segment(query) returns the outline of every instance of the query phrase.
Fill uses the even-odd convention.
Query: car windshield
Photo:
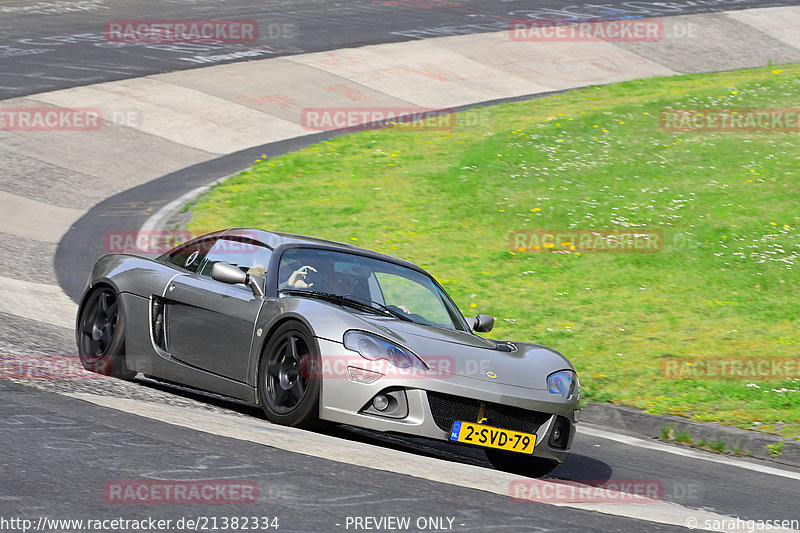
[[[337,303],[345,304],[352,303],[354,307],[421,324],[460,330],[467,330],[458,309],[431,277],[412,269],[391,262],[371,258],[355,254],[310,248],[291,248],[284,252],[279,263],[278,276],[278,288],[281,296],[296,294],[302,291],[311,297],[326,298]]]

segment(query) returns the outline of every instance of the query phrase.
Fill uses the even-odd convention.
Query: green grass
[[[800,396],[792,379],[727,379],[666,376],[667,365],[739,357],[794,359],[800,352],[800,335],[797,322],[800,244],[799,133],[666,132],[660,126],[660,112],[666,108],[800,108],[800,64],[713,74],[647,79],[577,90],[554,96],[470,111],[451,131],[396,128],[351,134],[273,159],[264,158],[209,193],[193,207],[189,230],[202,231],[238,225],[307,234],[359,245],[417,262],[438,278],[468,316],[480,311],[497,317],[493,338],[541,342],[566,354],[578,368],[585,398],[748,428],[759,420],[759,430],[796,438],[800,432]],[[509,248],[509,231],[570,228],[661,230],[666,246],[659,253],[523,253]]]
[[[781,454],[784,443],[783,441],[778,441],[776,444],[767,445],[768,450],[772,458],[777,458]]]
[[[705,448],[722,453],[725,453],[726,446],[724,440],[705,441],[704,439],[696,443],[696,447]]]
[[[674,441],[679,443],[692,444],[693,440],[690,434],[686,431],[677,431],[674,435]]]

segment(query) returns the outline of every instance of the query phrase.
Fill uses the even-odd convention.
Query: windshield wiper
[[[399,319],[411,322],[415,322],[413,319],[401,311],[397,311],[379,302],[350,296],[349,298],[357,301],[362,302],[366,305],[374,305],[379,307],[377,308]]]
[[[355,299],[350,298],[337,294],[318,291],[298,289],[283,289],[278,292],[285,293],[291,293],[299,295],[304,295],[332,301],[337,303],[341,303],[362,309],[371,310],[369,311],[378,312],[382,310],[373,307],[373,306]]]
[[[280,289],[279,293],[288,293],[311,296],[336,302],[394,317],[410,322],[414,322],[410,317],[406,316],[401,312],[396,311],[378,302],[352,297],[318,291],[298,289]]]

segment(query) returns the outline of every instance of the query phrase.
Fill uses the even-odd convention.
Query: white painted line
[[[757,464],[700,451],[642,439],[625,435],[618,434],[579,424],[578,433],[584,434],[638,447],[682,456],[726,465],[777,476],[793,479],[800,480],[800,473],[793,471],[780,469],[770,466]]]
[[[62,393],[71,397],[132,414],[207,433],[261,444],[275,448],[352,465],[401,474],[455,486],[470,488],[508,497],[513,482],[534,482],[539,487],[549,486],[553,491],[562,484],[548,480],[533,480],[493,469],[453,462],[292,428],[274,425],[264,421],[236,414],[219,413],[138,400],[82,393]],[[560,499],[558,503],[538,502],[665,524],[683,526],[689,523],[703,524],[705,520],[730,521],[734,518],[705,511],[687,508],[672,502],[649,500],[632,504],[629,499],[617,499],[613,502],[587,503],[580,501],[564,501]]]

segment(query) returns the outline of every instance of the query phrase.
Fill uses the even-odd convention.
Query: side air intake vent
[[[164,326],[164,313],[165,307],[163,299],[157,296],[153,296],[152,300],[151,317],[151,323],[152,335],[155,345],[165,351],[166,351],[166,346]]]

